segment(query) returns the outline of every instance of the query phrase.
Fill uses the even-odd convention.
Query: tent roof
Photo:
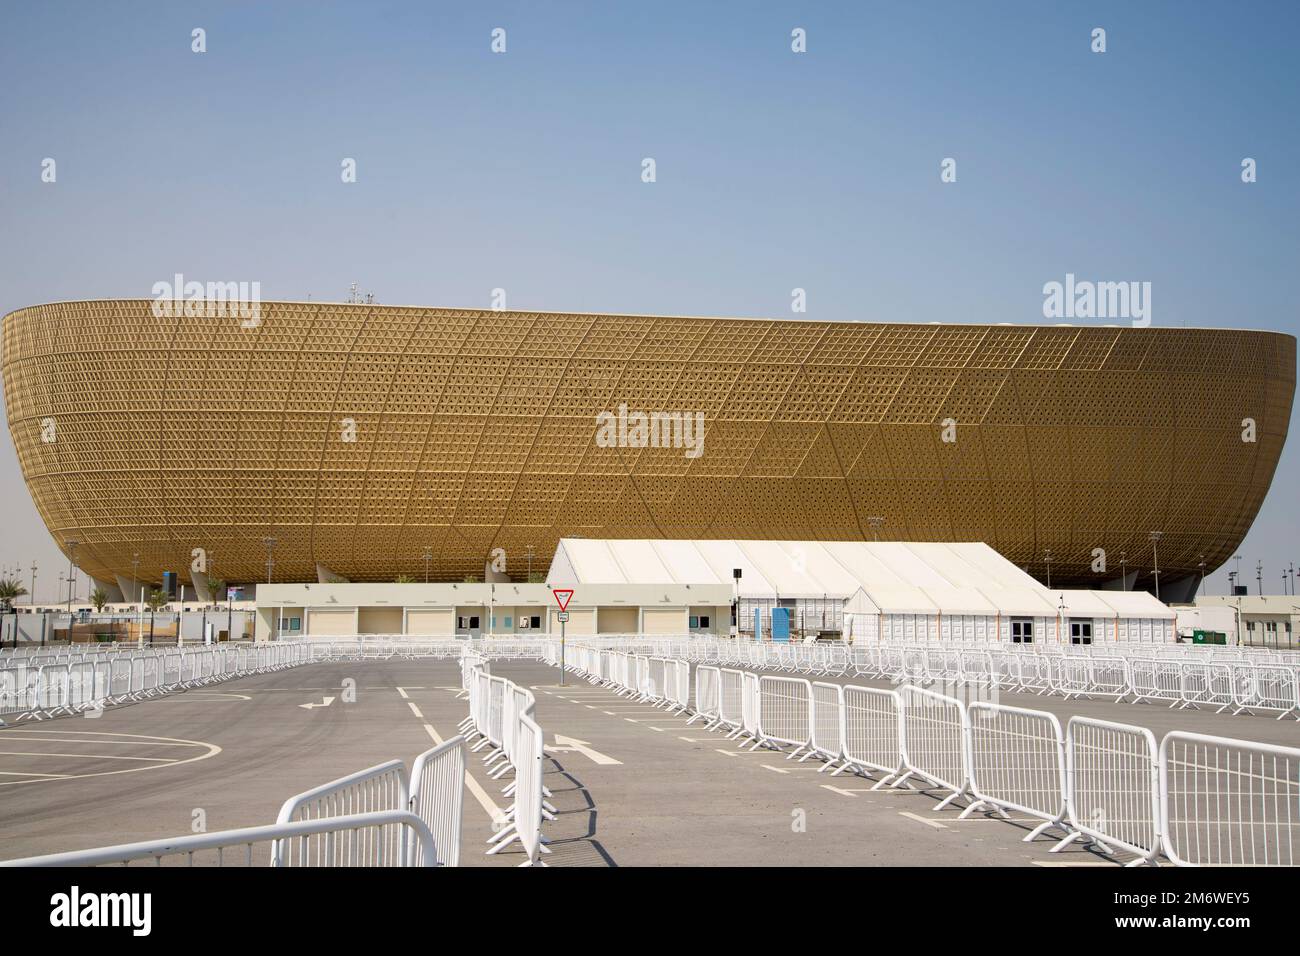
[[[546,581],[553,586],[686,584],[734,587],[733,569],[741,568],[740,597],[855,600],[854,610],[873,607],[884,613],[1056,615],[1063,600],[1070,615],[1098,617],[1128,616],[1172,617],[1174,613],[1146,592],[1051,591],[984,543],[732,540],[583,539],[562,538]]]

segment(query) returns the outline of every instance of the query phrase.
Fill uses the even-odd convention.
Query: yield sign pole
[[[566,658],[566,629],[568,617],[567,607],[574,593],[573,589],[554,589],[553,593],[560,610],[557,616],[561,625],[561,665],[560,686],[565,686]]]

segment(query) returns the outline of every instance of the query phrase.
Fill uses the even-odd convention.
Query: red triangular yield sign
[[[574,593],[573,589],[555,589],[553,593],[556,601],[562,611],[567,610],[567,606]]]

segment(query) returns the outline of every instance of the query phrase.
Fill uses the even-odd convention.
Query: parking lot
[[[31,721],[0,729],[0,838],[6,858],[272,822],[286,797],[393,757],[410,763],[416,754],[453,735],[467,710],[455,661],[395,660],[321,662],[109,709],[100,716]],[[568,675],[562,688],[557,669],[537,662],[498,662],[492,671],[533,689],[546,744],[545,779],[557,817],[544,826],[552,865],[887,865],[1114,866],[1106,859],[1076,845],[1052,855],[1050,838],[1020,842],[1035,822],[1012,814],[1012,824],[981,812],[961,821],[954,809],[936,812],[936,795],[881,787],[857,777],[818,772],[821,763],[791,761],[772,751],[742,748],[694,723]],[[1178,729],[1286,744],[1296,741],[1296,722],[1148,706],[1003,693],[1000,703],[1148,725],[1156,734]],[[471,754],[464,807],[462,865],[509,865],[522,859],[516,846],[494,857],[481,854],[509,800]],[[882,682],[837,678],[838,682],[885,686]]]

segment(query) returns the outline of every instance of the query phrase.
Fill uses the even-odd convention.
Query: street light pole
[[[1153,549],[1153,570],[1155,581],[1155,595],[1158,601],[1160,599],[1159,582],[1158,551],[1158,543],[1164,533],[1160,531],[1153,531],[1149,533]]]
[[[70,539],[67,543],[69,550],[69,562],[70,560],[68,579],[67,612],[69,617],[68,638],[69,647],[72,644],[73,630],[71,607],[75,577],[75,555],[78,541]]]
[[[274,563],[272,553],[277,540],[272,537],[265,537],[263,540],[267,550],[267,581],[268,585],[272,583],[272,578]]]
[[[1046,568],[1046,585],[1048,589],[1051,589],[1051,579],[1050,575],[1051,557],[1051,549],[1044,549]]]
[[[426,546],[423,550],[423,555],[425,566],[425,571],[424,580],[426,584],[429,582],[430,566],[432,555],[432,549]]]

